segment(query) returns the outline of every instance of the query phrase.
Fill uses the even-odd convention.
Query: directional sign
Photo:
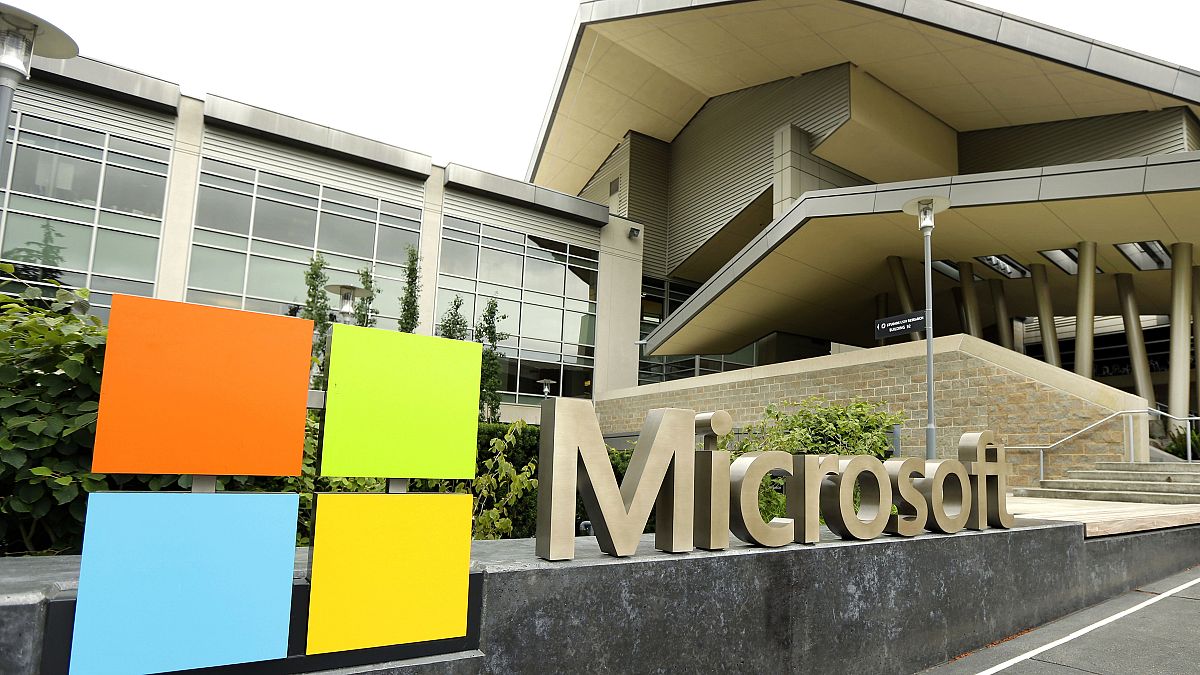
[[[909,313],[875,320],[875,337],[879,340],[925,330],[925,315],[923,311]]]

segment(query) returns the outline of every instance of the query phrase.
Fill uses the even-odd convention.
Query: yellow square
[[[307,654],[316,654],[466,636],[471,536],[472,497],[468,494],[346,494],[318,494],[312,558]]]

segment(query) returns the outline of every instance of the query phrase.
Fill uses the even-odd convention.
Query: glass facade
[[[4,181],[3,220],[0,226],[0,258],[15,265],[18,276],[33,283],[91,288],[95,314],[105,315],[113,293],[152,296],[155,289],[170,148],[29,113],[15,113],[10,119],[8,132],[0,160],[0,177]]]
[[[188,302],[282,314],[295,314],[305,301],[304,273],[312,256],[319,251],[328,263],[329,283],[359,285],[358,269],[371,268],[380,292],[374,307],[379,312],[378,327],[395,329],[408,245],[419,247],[421,209],[370,196],[304,181],[257,169],[204,158],[197,197],[188,279]]]
[[[596,305],[599,251],[458,218],[444,216],[438,278],[436,322],[441,319],[456,295],[463,300],[462,312],[471,324],[477,321],[489,298],[495,298],[505,318],[499,328],[511,336],[500,345],[505,357],[504,401],[539,405],[547,386],[552,396],[591,398],[595,347]]]
[[[638,384],[643,385],[750,367],[756,364],[755,344],[751,343],[742,349],[728,355],[691,355],[647,356],[642,346],[639,361]],[[643,277],[640,324],[640,336],[643,340],[668,316],[675,311],[699,288],[687,282]]]

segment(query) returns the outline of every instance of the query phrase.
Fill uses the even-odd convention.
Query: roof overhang
[[[710,97],[848,62],[954,130],[964,131],[1190,105],[1200,115],[1200,73],[991,9],[955,0],[748,0],[735,2],[598,0],[582,3],[528,174],[533,183],[575,195],[630,129],[670,142]]]
[[[1200,151],[1157,156],[810,192],[760,234],[647,337],[647,352],[658,354],[729,353],[773,331],[784,331],[851,344],[872,344],[876,294],[895,292],[885,259],[894,254],[906,259],[910,284],[919,297],[922,269],[922,239],[914,218],[901,212],[903,203],[915,197],[933,195],[950,199],[950,209],[937,215],[933,239],[933,258],[973,262],[977,257],[1006,254],[1022,265],[1047,263],[1054,306],[1064,315],[1074,311],[1077,280],[1049,263],[1038,251],[1074,247],[1081,241],[1097,241],[1100,275],[1096,285],[1096,311],[1100,314],[1120,314],[1113,273],[1133,273],[1141,314],[1166,314],[1169,310],[1169,271],[1138,271],[1113,245],[1133,241],[1200,242]],[[1029,279],[1007,279],[978,263],[974,270],[980,278],[1002,280],[1012,316],[1037,315]],[[958,332],[958,321],[950,293],[956,282],[935,273],[935,332]],[[986,289],[982,289],[985,325],[991,321]]]

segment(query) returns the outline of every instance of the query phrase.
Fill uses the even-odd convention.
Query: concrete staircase
[[[1164,504],[1200,504],[1200,463],[1162,462],[1129,463],[1123,462],[1099,462],[1093,470],[1070,470],[1066,479],[1041,480],[1038,488],[1014,488],[1014,496],[1113,501]]]

